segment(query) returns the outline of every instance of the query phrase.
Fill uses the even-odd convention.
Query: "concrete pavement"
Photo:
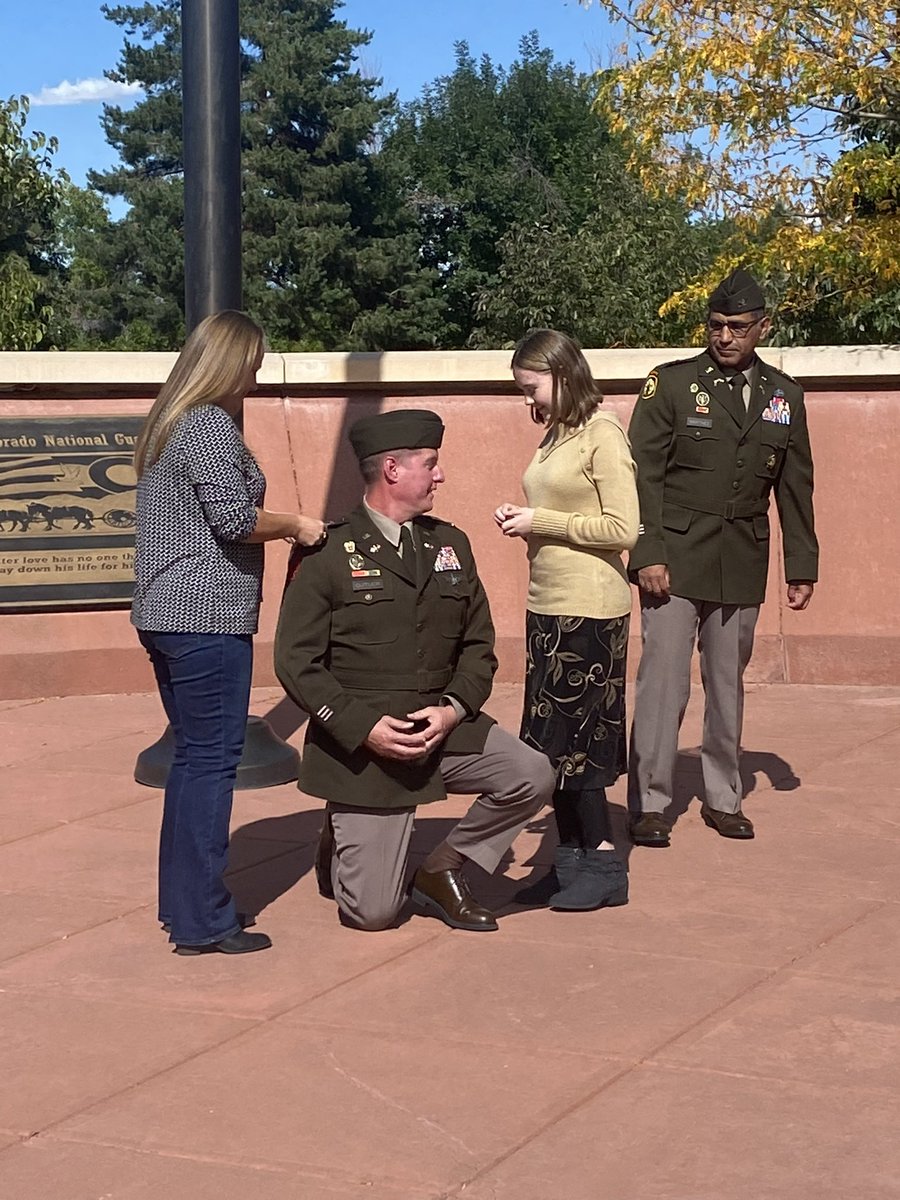
[[[520,880],[551,861],[553,845],[547,813],[520,839],[502,877],[471,876],[477,895],[505,911],[499,933],[478,938],[417,916],[383,934],[349,932],[316,892],[311,867],[321,805],[287,786],[235,795],[231,888],[276,944],[268,953],[239,957],[175,957],[154,920],[155,846],[162,794],[133,783],[133,759],[163,728],[156,695],[78,697],[0,703],[0,1196],[8,1200],[716,1200],[896,1200],[900,1193],[897,1093],[900,1086],[900,688],[756,686],[748,694],[744,758],[755,841],[729,843],[701,824],[697,799],[700,704],[693,700],[683,731],[676,821],[670,850],[629,849],[631,901],[627,907],[582,915],[503,908]],[[465,804],[455,798],[422,811],[413,844],[418,861]],[[300,743],[296,716],[273,688],[254,693],[254,707]],[[500,688],[490,708],[508,728],[517,728],[519,691]],[[613,793],[624,830],[624,780]]]

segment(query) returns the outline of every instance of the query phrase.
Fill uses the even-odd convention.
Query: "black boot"
[[[550,899],[550,907],[556,910],[581,911],[626,904],[628,896],[628,880],[625,866],[613,851],[585,850],[579,852],[575,877],[570,885],[562,889]]]
[[[575,847],[559,846],[555,853],[555,863],[548,873],[532,884],[519,890],[513,897],[515,903],[535,907],[548,905],[552,896],[572,884],[575,880],[579,856],[585,853]]]

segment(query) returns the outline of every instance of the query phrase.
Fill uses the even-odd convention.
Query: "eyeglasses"
[[[751,330],[765,319],[765,315],[749,323],[717,320],[708,320],[707,327],[710,333],[716,334],[720,334],[727,328],[733,336],[740,339],[748,336]]]

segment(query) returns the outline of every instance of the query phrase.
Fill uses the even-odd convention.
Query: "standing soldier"
[[[328,802],[315,864],[321,894],[335,898],[344,922],[361,929],[382,929],[395,919],[403,903],[408,846],[417,804],[443,799],[448,792],[479,795],[465,816],[415,873],[411,894],[414,904],[455,928],[476,931],[498,929],[494,915],[471,896],[461,869],[469,859],[491,873],[530,818],[550,800],[555,778],[548,760],[482,714],[496,668],[493,625],[467,536],[451,524],[427,516],[444,476],[437,459],[445,427],[437,415],[425,410],[398,410],[357,420],[349,434],[366,485],[363,503],[345,520],[331,527],[326,545],[304,556],[285,595],[275,646],[276,673],[290,696],[310,714],[298,786]]]
[[[754,826],[742,812],[739,757],[743,712],[743,674],[751,655],[755,625],[766,586],[769,546],[769,493],[774,492],[782,529],[788,607],[800,611],[808,606],[817,577],[818,549],[813,520],[813,470],[803,393],[798,383],[758,358],[755,349],[771,329],[761,288],[747,272],[737,269],[709,296],[708,349],[698,357],[667,364],[650,373],[632,416],[629,434],[637,467],[642,526],[628,566],[641,591],[643,651],[636,684],[628,795],[633,841],[642,846],[669,846],[670,827],[662,815],[672,799],[678,734],[690,692],[690,660],[698,634],[705,707],[701,758],[705,795],[701,816],[724,838],[752,839]]]

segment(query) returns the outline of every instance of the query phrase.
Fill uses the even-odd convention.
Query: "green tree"
[[[53,169],[52,159],[57,144],[40,133],[27,134],[28,100],[25,96],[0,102],[0,350],[29,350],[44,345],[53,316],[51,294],[58,265],[54,244],[54,218],[64,177]]]
[[[465,43],[457,44],[455,71],[426,88],[421,98],[403,108],[385,140],[384,153],[398,163],[410,201],[419,213],[424,261],[439,273],[446,310],[443,344],[450,346],[507,344],[532,325],[559,325],[591,345],[679,340],[678,318],[664,322],[657,311],[677,281],[687,281],[709,257],[712,233],[676,199],[651,199],[626,169],[627,152],[594,107],[595,83],[568,64],[559,64],[532,33],[521,40],[519,59],[506,71],[485,57],[476,62]]]
[[[355,70],[355,56],[370,38],[335,18],[334,0],[258,0],[241,6],[244,306],[264,324],[274,349],[378,349],[432,344],[438,302],[433,293],[433,277],[419,262],[414,214],[402,204],[390,170],[375,151],[378,126],[392,110],[393,98],[377,96],[378,81]],[[104,6],[105,15],[127,32],[114,80],[141,83],[146,97],[132,108],[104,107],[103,128],[121,161],[112,171],[90,174],[90,185],[105,197],[121,197],[130,205],[122,220],[109,222],[83,251],[107,282],[111,322],[99,336],[115,345],[166,348],[177,345],[183,335],[183,178],[181,116],[180,2],[163,0],[156,3]],[[96,304],[75,281],[79,311],[96,310]],[[93,337],[90,320],[78,336]]]

